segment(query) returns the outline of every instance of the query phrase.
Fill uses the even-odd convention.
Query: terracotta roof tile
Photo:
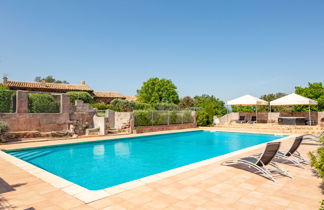
[[[135,96],[125,96],[126,98],[126,100],[131,101],[136,101],[137,97]]]
[[[5,83],[0,83],[0,86],[7,86],[11,88],[17,89],[21,88],[22,89],[30,89],[49,90],[68,91],[93,91],[88,85],[76,84],[69,84],[55,83],[35,82],[14,81],[8,81],[4,84]]]
[[[126,97],[121,94],[117,92],[109,92],[99,91],[95,91],[92,93],[96,96],[94,97],[105,98],[124,98]]]

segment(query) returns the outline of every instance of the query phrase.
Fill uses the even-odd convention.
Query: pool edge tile
[[[45,182],[50,184],[60,190],[80,200],[85,203],[90,203],[97,200],[104,198],[132,189],[172,176],[198,168],[202,166],[208,165],[213,163],[218,162],[233,156],[241,154],[261,148],[265,146],[267,142],[257,145],[256,145],[209,159],[201,161],[177,168],[166,171],[139,179],[114,186],[100,190],[95,191],[86,189],[67,180],[31,164],[25,161],[15,157],[1,150],[0,151],[0,157],[8,162],[33,175]],[[285,139],[292,138],[299,136],[294,134],[288,136],[277,139],[269,142],[284,141]]]

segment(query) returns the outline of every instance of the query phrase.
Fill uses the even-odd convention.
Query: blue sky
[[[170,78],[176,85],[181,96],[207,94],[212,94],[221,99],[226,100],[245,94],[259,95],[276,92],[293,92],[295,86],[304,86],[309,82],[324,82],[324,1],[280,0],[265,1],[257,0],[236,1],[230,0],[194,0],[117,0],[113,1],[105,0],[55,0],[51,1],[37,0],[0,0],[0,74],[7,74],[10,80],[32,81],[34,77],[52,75],[58,79],[76,83],[85,80],[93,89],[105,91],[117,91],[127,95],[134,95],[144,80],[153,77]]]

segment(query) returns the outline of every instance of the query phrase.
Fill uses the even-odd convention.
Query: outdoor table
[[[278,124],[283,125],[305,125],[306,119],[305,117],[279,117],[278,120]]]

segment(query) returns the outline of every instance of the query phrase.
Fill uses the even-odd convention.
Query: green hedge
[[[5,141],[7,135],[9,130],[9,127],[7,123],[3,121],[0,121],[0,141]]]
[[[111,105],[112,105],[119,108],[124,111],[128,112],[133,111],[134,108],[134,104],[129,101],[121,99],[115,99],[111,101]]]
[[[97,109],[100,110],[105,110],[109,109],[114,111],[121,112],[122,110],[118,107],[108,104],[101,103],[97,103],[95,104],[91,104],[92,107]]]
[[[212,122],[212,117],[214,116],[209,115],[207,111],[203,110],[199,110],[198,112],[197,110],[197,125],[200,126],[207,126],[211,125],[213,121]]]
[[[111,105],[112,105],[119,108],[123,111],[128,112],[135,110],[151,110],[152,108],[153,107],[149,104],[145,103],[140,103],[133,101],[129,101],[122,99],[115,99],[111,101]]]
[[[158,111],[142,111],[138,110],[133,112],[134,114],[135,126],[143,126],[160,125],[177,124],[188,123],[192,123],[194,120],[192,116],[190,111],[181,112],[171,111],[173,112],[164,111],[166,112]]]
[[[153,105],[154,109],[157,110],[164,110],[173,111],[178,110],[180,109],[178,105],[174,104],[162,103],[157,103]]]
[[[10,113],[15,112],[15,92],[9,90],[9,88],[4,86],[0,86],[0,113]]]
[[[70,101],[73,105],[74,104],[76,100],[81,100],[85,103],[92,103],[93,101],[93,96],[91,96],[88,92],[80,91],[70,91],[72,92],[67,92],[68,97],[69,95]]]
[[[136,110],[152,110],[152,108],[153,110],[152,105],[146,103],[142,103],[131,101],[131,102],[133,105],[133,109]]]
[[[143,126],[152,125],[152,112],[144,111],[134,111],[134,116],[135,126]]]
[[[31,113],[59,113],[60,111],[60,104],[52,95],[48,94],[30,94],[28,95],[29,105],[29,110],[27,110]]]
[[[323,147],[324,142],[324,138],[323,136],[320,140],[321,145],[316,151],[312,152],[309,153],[311,165],[315,169],[319,176],[320,177],[322,178],[323,184],[324,182],[324,145]],[[321,203],[321,205],[320,210],[324,210],[324,198]]]
[[[191,123],[195,120],[194,119],[191,112],[190,111],[186,111],[185,113],[184,111],[183,118],[183,123]]]

